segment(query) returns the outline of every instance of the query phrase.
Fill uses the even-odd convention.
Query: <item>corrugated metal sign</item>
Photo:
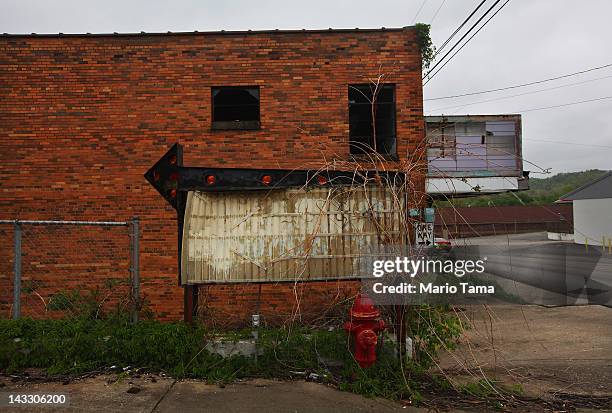
[[[182,248],[182,284],[208,283],[338,279],[359,277],[358,261],[361,257],[373,254],[373,247],[384,245],[398,245],[404,242],[403,228],[404,196],[396,190],[379,186],[354,188],[323,187],[309,190],[297,189],[243,192],[189,192],[186,206]]]

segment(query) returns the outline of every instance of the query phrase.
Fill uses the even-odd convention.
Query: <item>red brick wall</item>
[[[143,178],[143,173],[177,140],[185,147],[185,165],[219,167],[248,167],[303,168],[321,165],[323,159],[345,161],[349,158],[347,84],[364,83],[382,72],[389,75],[388,81],[396,84],[398,153],[403,161],[413,156],[424,137],[422,111],[421,62],[413,28],[399,30],[229,34],[134,35],[110,36],[0,37],[0,219],[57,219],[126,220],[137,214],[142,221],[141,266],[142,290],[155,313],[162,319],[179,319],[182,315],[182,290],[177,286],[176,213]],[[261,95],[261,131],[211,131],[211,86],[259,84]],[[218,306],[226,306],[229,294],[214,286],[210,294],[219,292]],[[1,282],[11,275],[3,272]],[[293,287],[276,287],[289,291]]]
[[[201,286],[199,290],[200,294],[198,314],[207,324],[218,328],[239,327],[247,325],[252,314],[262,314],[264,323],[271,325],[280,325],[294,321],[323,325],[327,323],[332,319],[343,319],[347,317],[348,310],[360,288],[360,281],[328,281],[326,282],[294,283],[286,283],[282,284],[272,283],[238,285],[234,284]]]

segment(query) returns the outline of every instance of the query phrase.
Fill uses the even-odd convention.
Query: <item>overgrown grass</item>
[[[96,320],[83,318],[66,320],[37,320],[25,319],[0,321],[0,368],[9,372],[16,371],[29,367],[44,368],[51,374],[69,374],[80,373],[111,365],[135,365],[157,369],[167,370],[178,375],[185,363],[202,342],[203,332],[198,329],[193,329],[183,324],[163,323],[152,321],[144,321],[133,326],[122,320]]]
[[[180,323],[164,323],[148,320],[132,325],[123,319],[101,320],[84,318],[67,320],[0,320],[0,369],[6,373],[17,372],[27,368],[41,368],[51,375],[77,374],[115,365],[121,367],[132,366],[164,371],[173,376],[197,378],[217,383],[248,377],[289,377],[291,371],[314,372],[342,389],[370,396],[379,396],[394,399],[419,399],[420,377],[425,373],[426,365],[409,364],[402,369],[399,362],[394,356],[394,346],[387,342],[380,349],[377,363],[369,369],[361,369],[350,354],[346,333],[342,330],[317,330],[304,327],[260,329],[259,345],[263,352],[257,359],[238,356],[223,358],[204,349],[205,343],[212,333],[201,327],[193,327]],[[229,334],[235,340],[251,334],[248,330]],[[447,327],[442,327],[436,334],[442,334]],[[443,337],[450,339],[457,335],[454,333]]]

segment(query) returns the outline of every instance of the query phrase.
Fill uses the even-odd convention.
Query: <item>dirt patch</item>
[[[543,400],[542,408],[554,408],[562,410],[570,410],[578,408],[612,409],[612,308],[597,306],[581,306],[548,308],[536,306],[500,306],[484,307],[464,308],[463,317],[470,324],[470,328],[462,338],[457,349],[443,353],[439,367],[455,383],[464,384],[487,378],[507,388],[517,391],[524,400]]]

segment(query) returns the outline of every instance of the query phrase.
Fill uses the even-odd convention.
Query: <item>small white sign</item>
[[[415,236],[416,244],[418,245],[433,246],[434,242],[434,223],[415,223]]]

